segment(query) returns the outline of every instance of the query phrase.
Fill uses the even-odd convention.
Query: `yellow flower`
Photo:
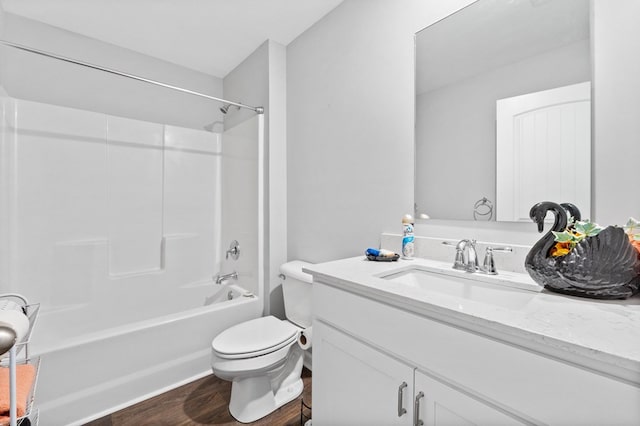
[[[552,247],[550,251],[550,255],[554,257],[558,257],[566,255],[570,252],[571,248],[571,243],[569,242],[558,242]]]

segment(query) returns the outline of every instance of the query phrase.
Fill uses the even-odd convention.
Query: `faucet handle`
[[[459,243],[455,242],[447,241],[442,241],[442,245],[448,246],[456,249],[455,259],[452,267],[455,269],[465,270],[466,269],[463,251],[459,246]]]
[[[510,247],[495,247],[487,246],[482,270],[485,274],[495,275],[498,273],[495,264],[493,254],[494,251],[503,252],[511,252],[514,250]]]
[[[492,251],[503,252],[511,252],[514,250],[510,247],[507,246],[503,247],[487,247],[492,249]]]
[[[456,269],[462,270],[466,270],[467,269],[466,264],[464,257],[464,252],[460,249],[456,249],[456,251],[453,268]]]
[[[228,259],[230,255],[231,256],[233,260],[237,260],[239,258],[240,254],[240,248],[239,244],[237,240],[233,240],[230,245],[230,247],[226,252],[225,259]]]

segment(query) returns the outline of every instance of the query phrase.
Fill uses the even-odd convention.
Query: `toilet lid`
[[[298,328],[287,321],[284,321],[272,316],[266,316],[235,325],[224,331],[214,338],[212,345],[213,350],[222,357],[229,358],[246,358],[270,353],[294,342],[297,337]]]

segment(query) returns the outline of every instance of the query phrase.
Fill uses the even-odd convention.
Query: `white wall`
[[[208,124],[222,119],[218,104],[209,100],[94,70],[0,45],[0,85],[13,97],[137,119],[199,129]],[[8,13],[4,13],[0,28],[0,37],[5,40],[79,60],[216,96],[222,96],[222,80],[175,64],[160,60],[58,28]]]
[[[269,40],[265,42],[228,74],[223,78],[223,90],[225,99],[231,100],[253,106],[260,106],[267,107],[270,93],[268,80],[269,54]],[[239,110],[235,107],[231,107],[229,111],[224,117],[225,128],[230,128],[247,119],[255,115],[255,112],[248,109],[241,109]]]
[[[602,224],[625,224],[629,216],[640,217],[640,200],[637,189],[638,176],[637,166],[640,131],[640,71],[640,29],[637,22],[640,15],[640,2],[636,0],[620,0],[614,1],[594,0],[593,54],[595,58],[594,71],[594,92],[595,112],[594,127],[595,143],[593,159],[594,173],[594,185],[595,219]]]
[[[222,188],[221,209],[222,213],[221,246],[221,273],[238,272],[238,283],[244,288],[262,297],[263,293],[258,284],[261,280],[259,253],[259,195],[259,141],[258,136],[259,128],[258,117],[254,115],[249,119],[225,131],[222,137]],[[240,255],[238,259],[226,258],[225,253],[234,239],[240,243]]]
[[[268,110],[267,180],[268,184],[267,193],[268,206],[265,218],[268,224],[267,231],[268,251],[267,264],[268,270],[266,274],[269,290],[269,313],[284,319],[284,307],[280,275],[280,266],[288,260],[287,253],[287,148],[286,127],[286,47],[270,41],[269,46],[269,82],[270,92]]]
[[[415,32],[469,3],[465,0],[451,1],[433,1],[347,0],[291,43],[287,48],[288,257],[315,262],[362,254],[367,247],[378,245],[380,231],[399,232],[402,215],[413,211],[414,103],[414,36]]]
[[[279,276],[279,266],[287,260],[286,231],[287,227],[286,204],[287,197],[286,178],[286,47],[270,40],[264,43],[224,78],[224,98],[255,106],[262,106],[265,110],[264,154],[266,159],[263,176],[265,196],[265,206],[264,215],[265,227],[264,231],[265,247],[264,272],[266,283],[265,313],[270,313],[279,317],[285,317]],[[252,116],[254,112],[245,109],[239,110],[232,107],[224,120],[225,128],[230,128]]]

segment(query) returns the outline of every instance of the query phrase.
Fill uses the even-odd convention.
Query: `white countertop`
[[[449,269],[452,265],[426,259],[400,260],[396,262],[372,262],[362,256],[308,266],[304,270],[314,275],[314,280],[355,293],[423,315],[460,325],[468,324],[471,329],[543,352],[640,385],[640,299],[638,295],[626,300],[604,301],[566,296],[546,291],[533,291],[498,287],[494,284],[485,284],[493,280],[514,280],[522,289],[535,284],[528,275],[510,272],[491,277],[454,271],[463,280],[479,280],[479,284],[470,282],[469,284],[488,287],[492,291],[515,292],[518,299],[517,308],[504,305],[476,301],[471,298],[454,296],[431,290],[426,286],[406,285],[402,283],[381,278],[392,271],[412,267]]]

